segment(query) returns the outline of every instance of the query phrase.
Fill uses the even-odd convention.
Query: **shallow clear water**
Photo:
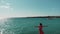
[[[60,34],[60,18],[55,18],[50,20],[46,18],[7,18],[9,19],[5,19],[1,21],[0,19],[0,34],[39,34],[39,32],[38,28],[33,27],[35,26],[39,26],[40,21],[43,25],[47,25],[49,27],[44,27],[43,30],[45,34]]]

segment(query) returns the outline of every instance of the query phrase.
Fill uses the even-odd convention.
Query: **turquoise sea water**
[[[43,25],[47,25],[49,27],[44,27],[43,30],[45,34],[60,34],[60,18],[55,18],[50,20],[46,18],[7,18],[9,19],[0,20],[0,34],[39,34],[39,32],[38,28],[34,27],[35,26],[39,26],[40,21]]]

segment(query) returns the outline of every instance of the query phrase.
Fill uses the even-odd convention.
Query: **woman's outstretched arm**
[[[36,27],[40,27],[38,26],[33,26]]]
[[[42,26],[45,27],[49,27],[47,26]]]

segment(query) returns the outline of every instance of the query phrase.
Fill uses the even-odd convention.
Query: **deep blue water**
[[[46,18],[7,18],[9,19],[0,20],[0,34],[39,34],[39,32],[38,28],[34,27],[35,26],[39,26],[40,21],[44,26],[47,25],[49,27],[44,27],[43,30],[45,34],[60,34],[60,18],[55,18],[50,20]]]

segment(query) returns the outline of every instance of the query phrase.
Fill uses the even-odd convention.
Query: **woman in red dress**
[[[43,29],[42,31],[43,27],[41,22],[40,24],[39,29],[40,34],[44,34]]]
[[[43,26],[41,22],[39,26],[35,26],[39,28],[39,32],[40,34],[44,34],[43,29],[42,31],[43,27],[47,27],[48,26]]]

